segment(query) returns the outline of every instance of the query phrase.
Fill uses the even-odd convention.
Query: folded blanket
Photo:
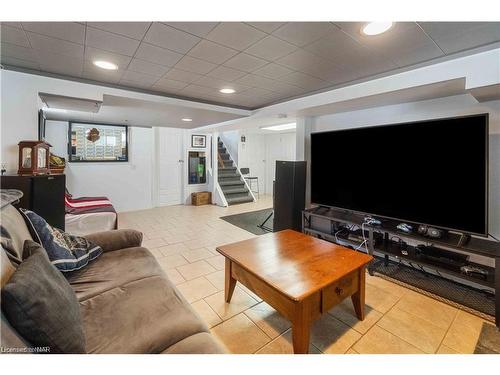
[[[104,212],[111,212],[116,213],[116,212],[110,200],[106,197],[87,197],[73,198],[71,195],[67,194],[65,196],[65,205],[67,214],[77,215],[82,214]]]

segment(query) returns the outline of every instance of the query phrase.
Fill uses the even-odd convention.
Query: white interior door
[[[266,135],[266,194],[273,194],[273,184],[275,177],[275,171],[276,161],[279,160],[291,161],[295,160],[295,146],[296,142],[295,137],[295,133],[284,133],[280,134],[272,134]]]
[[[181,129],[167,128],[158,128],[157,156],[158,176],[158,205],[163,206],[181,204],[183,191],[182,189],[183,153],[183,132]]]

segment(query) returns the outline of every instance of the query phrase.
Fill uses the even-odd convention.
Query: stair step
[[[226,153],[227,151],[228,150],[224,147],[218,147],[218,152],[221,153]]]
[[[229,166],[227,167],[220,167],[218,168],[218,172],[221,173],[232,171],[236,171],[237,168],[234,166]]]
[[[220,156],[222,160],[230,160],[229,154],[227,154],[221,153]]]
[[[242,203],[253,202],[253,198],[249,195],[245,197],[231,198],[227,198],[226,200],[228,204],[229,205],[240,204]]]
[[[229,186],[222,186],[222,190],[225,196],[229,195],[245,193],[246,195],[249,192],[246,186],[239,187]]]
[[[231,166],[233,165],[233,161],[231,160],[223,160],[224,165],[225,167],[227,166]]]
[[[224,179],[238,179],[240,178],[240,174],[235,171],[232,172],[220,173],[218,175],[219,180]]]
[[[245,186],[244,182],[239,179],[226,179],[218,182],[221,187],[224,186]]]

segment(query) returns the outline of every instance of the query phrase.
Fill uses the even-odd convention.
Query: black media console
[[[376,253],[383,255],[387,264],[392,259],[403,260],[412,264],[422,266],[440,273],[494,290],[495,294],[495,324],[500,328],[500,272],[494,272],[500,269],[500,243],[476,237],[467,238],[466,242],[461,234],[448,233],[442,238],[437,239],[422,236],[415,230],[409,234],[397,229],[398,221],[383,218],[380,225],[364,223],[366,215],[359,214],[349,211],[325,207],[314,207],[303,211],[302,220],[303,232],[333,242],[366,251],[372,255]],[[495,267],[474,263],[468,259],[477,256],[493,259]]]

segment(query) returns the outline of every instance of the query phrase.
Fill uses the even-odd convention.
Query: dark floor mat
[[[483,323],[482,329],[474,352],[476,354],[500,354],[500,332],[498,328],[494,325],[488,324]]]
[[[413,268],[391,261],[385,267],[383,259],[378,258],[372,263],[371,268],[374,273],[402,283],[405,285],[418,289],[421,293],[430,295],[434,298],[455,306],[464,310],[469,310],[474,313],[478,312],[484,314],[483,318],[491,321],[495,314],[495,297],[493,293],[458,283],[440,276],[429,273],[425,273],[419,269]]]
[[[269,216],[273,212],[272,208],[238,214],[221,217],[221,219],[240,228],[257,235],[260,235],[272,232],[273,223],[272,216],[268,219],[264,226],[270,230],[266,230],[259,227]]]

